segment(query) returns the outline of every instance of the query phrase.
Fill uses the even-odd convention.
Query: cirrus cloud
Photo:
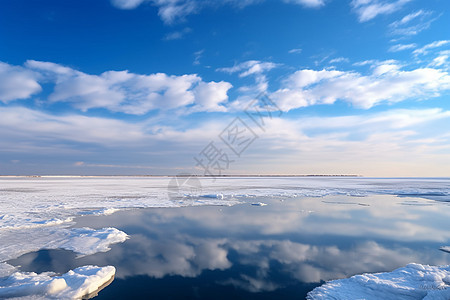
[[[352,8],[356,13],[360,22],[365,22],[373,19],[379,15],[386,14],[390,14],[400,9],[402,6],[411,1],[412,0],[399,0],[391,2],[387,1],[371,0],[353,0],[351,3]]]
[[[224,0],[220,1],[210,0],[111,0],[111,4],[116,8],[125,10],[134,9],[146,2],[153,6],[157,7],[159,16],[164,23],[170,25],[184,20],[189,15],[199,13],[204,7],[215,7],[223,5],[230,5],[241,8],[265,1],[263,0]],[[325,5],[325,0],[281,0],[285,3],[299,5],[306,8],[319,8]]]

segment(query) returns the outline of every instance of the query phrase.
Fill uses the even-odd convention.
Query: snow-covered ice
[[[198,196],[201,198],[205,198],[218,199],[222,200],[224,199],[224,195],[222,194],[206,194]]]
[[[443,246],[439,248],[441,249],[440,250],[445,252],[450,253],[450,246]]]
[[[85,296],[94,294],[105,285],[113,279],[116,271],[113,266],[100,267],[94,266],[83,266],[70,271],[60,276],[57,276],[50,272],[38,274],[31,272],[16,272],[5,278],[0,281],[0,298],[5,298],[20,297],[36,299],[36,298],[57,299],[80,299]]]
[[[27,231],[19,230],[0,231],[2,242],[0,249],[0,260],[5,261],[17,257],[23,254],[41,249],[61,249],[72,250],[81,256],[108,251],[111,244],[123,242],[127,239],[127,234],[114,228],[105,228],[97,230],[89,228],[47,228],[33,228]],[[20,297],[32,295],[36,299],[51,297],[57,299],[77,299],[96,290],[114,275],[115,269],[111,266],[100,268],[80,268],[69,272],[60,277],[52,277],[50,273],[39,274],[24,272],[16,272],[15,267],[3,262],[0,265],[0,299],[8,297]]]
[[[255,203],[251,203],[251,205],[256,206],[265,206],[268,204],[261,202],[253,202]]]
[[[434,300],[446,300],[450,299],[450,266],[432,266],[417,264],[410,264],[405,267],[390,272],[358,275],[345,279],[331,281],[315,289],[308,294],[308,299],[313,300],[323,300],[328,299],[343,300],[354,299],[377,300],[381,299],[388,300],[411,300],[415,299]]]
[[[56,227],[54,228],[36,228],[28,230],[4,230],[0,231],[1,242],[0,249],[0,261],[4,262],[29,252],[36,251],[40,249],[60,249],[71,250],[79,254],[79,256],[88,255],[100,252],[104,252],[108,251],[111,244],[123,242],[127,239],[127,234],[115,228],[105,228],[96,230],[89,228],[66,228]],[[9,269],[6,264],[0,264],[0,274],[4,274],[6,269]]]

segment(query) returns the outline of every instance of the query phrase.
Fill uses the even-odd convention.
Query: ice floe
[[[444,300],[450,299],[450,266],[432,266],[417,264],[409,264],[405,267],[390,272],[358,275],[349,278],[331,281],[315,289],[309,293],[307,299],[314,300],[322,300],[329,299],[342,300],[355,299],[376,300],[380,299],[389,300],[405,300],[409,299]]]
[[[445,252],[450,253],[450,246],[443,246],[439,248],[441,249],[440,250]]]
[[[261,202],[255,202],[250,204],[253,206],[265,206],[268,204]]]
[[[35,228],[27,231],[19,230],[11,230],[7,232],[1,232],[2,243],[0,245],[0,278],[12,274],[16,269],[5,262],[24,254],[42,249],[60,249],[71,250],[75,252],[80,256],[90,255],[99,252],[107,252],[112,244],[124,242],[128,238],[127,234],[117,229],[113,228],[94,229],[88,228],[47,228]]]
[[[207,198],[218,199],[222,200],[224,199],[224,195],[222,194],[206,194],[198,196],[201,198]]]
[[[36,299],[81,299],[93,296],[101,289],[113,280],[116,269],[112,266],[101,267],[93,266],[83,266],[70,271],[60,276],[50,272],[38,274],[33,272],[16,272],[7,277],[0,280],[0,299],[22,297]]]

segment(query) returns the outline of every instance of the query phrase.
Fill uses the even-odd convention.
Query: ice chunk
[[[261,202],[254,202],[256,203],[251,203],[251,205],[256,206],[265,206],[268,204]]]
[[[386,300],[419,299],[425,299],[429,300],[434,299],[450,299],[450,266],[432,266],[416,264],[410,264],[405,267],[397,269],[391,272],[383,273],[367,274],[357,275],[350,278],[331,281],[315,289],[309,293],[307,299],[313,300],[332,299],[339,300],[356,299],[375,300],[382,299]]]
[[[83,215],[110,215],[120,210],[116,208],[102,208],[104,209],[100,209],[88,211],[84,211],[79,214]]]
[[[0,263],[15,258],[23,254],[41,249],[62,249],[71,250],[81,255],[88,255],[100,252],[104,252],[108,251],[111,244],[124,242],[128,238],[127,234],[117,229],[113,228],[94,229],[88,228],[37,228],[32,230],[15,230],[7,232],[3,232],[0,236],[2,239],[2,243],[0,243]]]
[[[440,250],[446,252],[450,253],[450,246],[444,246],[440,247]]]
[[[47,248],[55,249],[58,248],[75,251],[83,256],[93,254],[99,252],[106,252],[110,250],[109,246],[112,244],[121,243],[128,239],[128,235],[126,233],[114,228],[105,228],[98,230],[94,230],[90,228],[72,228],[70,232],[72,236],[67,238],[65,241],[58,240],[50,242],[46,247]]]
[[[2,262],[1,264],[0,262],[0,278],[8,276],[13,273],[16,269],[15,267],[6,263]]]
[[[205,195],[201,195],[200,197],[205,198],[209,198],[222,200],[224,199],[224,195],[222,194],[203,194]]]
[[[24,297],[31,296],[35,299],[37,298],[56,299],[80,299],[88,296],[92,296],[112,281],[116,271],[113,266],[100,267],[94,266],[83,266],[70,271],[60,276],[55,276],[55,274],[49,272],[38,274],[31,272],[17,272],[0,281],[0,298]]]

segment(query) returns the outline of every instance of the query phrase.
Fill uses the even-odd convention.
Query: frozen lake
[[[73,297],[94,292],[110,284],[99,293],[98,298],[127,297],[186,299],[303,299],[312,290],[328,281],[364,273],[389,272],[412,263],[436,266],[450,264],[450,255],[439,248],[450,245],[450,179],[306,178],[226,178],[179,182],[175,189],[170,178],[119,178],[1,178],[0,199],[0,255],[1,261],[0,297],[26,296],[35,297]],[[442,285],[429,287],[439,292],[448,290],[447,270],[433,270],[430,276],[442,273]],[[357,290],[357,286],[344,281],[340,288]],[[74,285],[75,278],[83,278],[84,286]],[[327,287],[328,293],[338,293],[335,286]],[[42,288],[29,290],[30,282]]]

